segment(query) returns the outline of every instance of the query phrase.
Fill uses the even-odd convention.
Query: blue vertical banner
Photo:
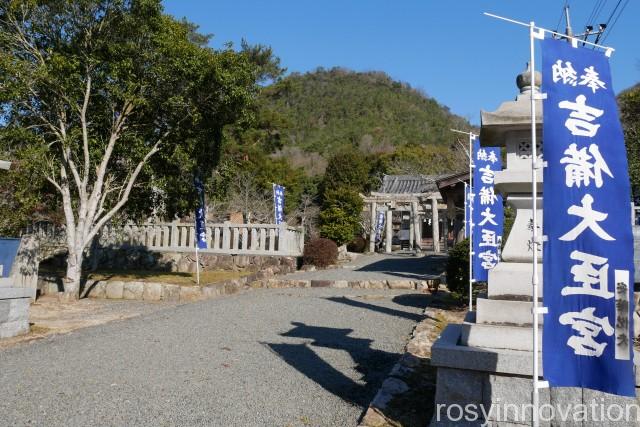
[[[207,249],[206,232],[206,222],[205,199],[205,195],[204,186],[201,180],[198,176],[194,176],[194,185],[196,189],[198,200],[198,204],[196,208],[195,215],[196,244],[199,249]]]
[[[633,242],[629,204],[631,200],[626,154],[608,60],[604,53],[580,47],[575,48],[565,41],[547,39],[542,41],[543,89],[547,96],[544,102],[544,156],[548,166],[544,168],[543,219],[543,233],[547,236],[543,248],[544,270],[544,303],[548,308],[543,327],[543,355],[544,377],[554,387],[582,387],[625,396],[635,396],[632,350],[633,344]]]
[[[381,232],[384,226],[385,222],[385,212],[380,210],[377,214],[377,220],[375,226],[375,242],[377,243],[381,241]]]
[[[500,147],[480,147],[478,142],[478,146],[474,149],[473,190],[473,209],[472,213],[473,241],[473,277],[475,281],[484,282],[488,280],[488,272],[498,264],[500,257],[500,251],[502,240],[504,216],[502,196],[495,193],[494,185],[495,173],[502,170],[502,164]]]
[[[277,184],[273,184],[274,213],[275,223],[279,225],[284,222],[284,214],[285,192],[285,187]]]

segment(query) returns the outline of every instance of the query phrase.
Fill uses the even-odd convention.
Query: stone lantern
[[[516,215],[512,229],[506,240],[499,264],[489,272],[487,294],[477,299],[476,312],[468,313],[463,324],[449,324],[432,347],[431,364],[437,368],[436,405],[482,405],[488,411],[491,405],[516,405],[521,409],[531,404],[533,355],[532,306],[532,251],[536,247],[531,243],[532,229],[532,202],[530,93],[540,87],[541,75],[535,71],[533,83],[529,68],[515,79],[520,92],[514,101],[503,102],[495,112],[482,111],[480,140],[483,146],[505,146],[506,156],[506,168],[495,175],[495,187]],[[620,397],[582,388],[552,388],[540,390],[540,405],[588,405],[637,403],[635,399]],[[528,424],[531,420],[531,409],[524,414],[502,413],[501,425]],[[537,223],[542,236],[542,173],[538,172]],[[542,101],[536,101],[536,123],[538,135],[542,136]],[[542,161],[543,141],[539,138],[537,152]],[[542,280],[542,252],[539,248],[539,276]],[[490,425],[496,425],[495,413],[486,420]],[[445,421],[439,425],[452,425]],[[540,279],[540,296],[543,284]],[[545,316],[539,316],[541,324]],[[554,421],[550,425],[562,425]]]

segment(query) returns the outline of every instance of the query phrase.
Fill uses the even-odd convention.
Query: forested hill
[[[320,69],[313,72],[302,74],[295,73],[266,88],[262,93],[262,101],[267,107],[286,119],[289,125],[283,131],[281,142],[284,146],[296,146],[308,152],[318,152],[325,156],[346,145],[358,146],[361,150],[387,152],[398,146],[408,144],[450,144],[452,139],[450,128],[468,129],[469,125],[466,120],[449,112],[448,108],[408,85],[394,81],[383,72],[354,72],[340,68],[328,70]]]

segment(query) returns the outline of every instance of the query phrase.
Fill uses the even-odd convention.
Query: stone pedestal
[[[28,288],[0,287],[0,338],[7,338],[29,332],[29,309],[31,298],[35,298],[35,290]]]

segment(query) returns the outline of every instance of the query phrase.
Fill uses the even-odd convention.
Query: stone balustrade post
[[[177,220],[173,220],[170,225],[170,237],[171,235],[170,241],[170,246],[175,247],[179,246],[178,241],[178,228],[177,226],[178,222]]]

